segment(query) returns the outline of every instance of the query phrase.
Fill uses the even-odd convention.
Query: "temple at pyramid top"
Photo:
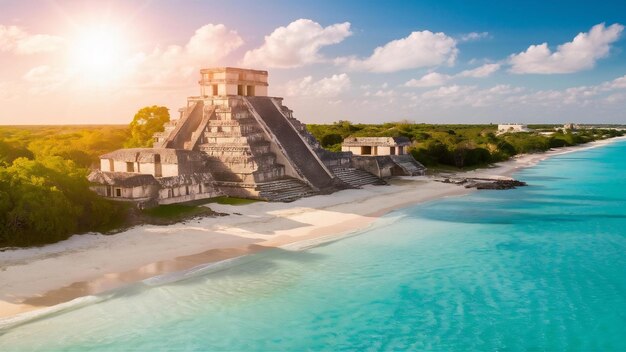
[[[230,95],[247,96],[268,96],[268,72],[266,71],[247,69],[228,67],[221,67],[219,68],[209,68],[200,70],[201,78],[199,82],[201,89],[201,96],[226,96]]]

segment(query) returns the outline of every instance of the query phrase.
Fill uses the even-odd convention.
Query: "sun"
[[[82,28],[75,37],[70,54],[73,67],[84,81],[93,83],[104,84],[118,78],[122,72],[125,56],[127,54],[128,44],[120,28],[112,25],[105,24],[101,24],[86,28]]]

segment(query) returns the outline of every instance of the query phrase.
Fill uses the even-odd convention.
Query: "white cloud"
[[[63,38],[56,36],[41,34],[32,35],[28,33],[21,28],[16,26],[8,26],[0,25],[0,51],[9,52],[24,55],[51,52],[57,50],[63,46],[65,42]]]
[[[610,104],[614,104],[624,102],[622,101],[626,101],[626,94],[622,93],[614,93],[616,94],[612,94],[605,98],[605,101]]]
[[[487,38],[491,37],[489,36],[491,35],[487,32],[469,32],[471,33],[464,34],[460,36],[459,40],[460,42],[464,42],[475,41]]]
[[[615,79],[611,82],[610,83],[610,88],[615,88],[613,89],[620,88],[626,88],[626,75],[623,76]]]
[[[622,94],[620,91],[626,88],[626,75],[621,77],[595,85],[587,86],[582,86],[572,87],[561,90],[539,90],[522,97],[524,101],[538,103],[544,106],[559,105],[571,105],[586,106],[598,102],[602,97],[606,97],[605,101],[616,102],[615,98]]]
[[[395,96],[396,94],[394,90],[381,89],[372,94],[373,96],[381,98],[390,98]]]
[[[6,26],[0,25],[0,51],[11,51],[15,49],[17,41],[24,35],[24,32],[16,26]]]
[[[515,103],[527,105],[532,105],[555,108],[560,108],[567,105],[582,106],[590,105],[595,100],[596,92],[588,87],[573,87],[562,90],[541,90],[532,92],[515,98]]]
[[[344,73],[323,78],[315,82],[312,76],[307,76],[302,79],[288,82],[286,86],[286,96],[292,96],[327,97],[336,97],[349,90],[351,83],[349,76]]]
[[[428,91],[416,96],[414,100],[418,105],[426,107],[448,108],[455,107],[464,107],[479,108],[491,106],[505,106],[518,97],[520,93],[524,92],[524,89],[519,87],[512,87],[509,85],[498,85],[488,88],[480,89],[475,86],[449,85]]]
[[[185,46],[186,51],[189,55],[204,59],[217,57],[219,59],[223,58],[239,47],[244,43],[242,39],[235,30],[230,30],[222,24],[208,24],[198,28]]]
[[[319,52],[323,47],[339,43],[352,34],[349,22],[335,24],[325,27],[309,19],[299,19],[284,27],[276,28],[271,34],[265,37],[264,44],[259,48],[246,52],[243,61],[244,65],[252,67],[265,67],[292,68],[325,61],[326,60]]]
[[[423,76],[419,79],[412,79],[403,84],[407,87],[430,87],[444,85],[447,81],[451,79],[451,76],[435,72],[431,72]]]
[[[43,66],[38,66],[33,68],[26,73],[23,77],[26,81],[38,83],[39,82],[48,80],[49,74],[51,72],[51,68],[50,67],[46,65],[41,65]]]
[[[403,86],[415,88],[428,87],[441,86],[453,79],[459,77],[482,78],[487,77],[499,70],[501,66],[500,64],[486,64],[473,69],[463,71],[455,75],[449,75],[432,72],[425,75],[418,79],[412,79],[406,82]]]
[[[124,69],[131,86],[149,87],[156,89],[167,89],[175,87],[188,86],[191,78],[198,74],[199,70],[204,67],[223,64],[228,56],[235,50],[245,43],[237,32],[229,29],[222,24],[208,24],[197,29],[184,46],[178,45],[169,45],[163,49],[158,47],[149,53],[137,53],[126,61]]]
[[[434,98],[447,98],[459,96],[475,89],[475,87],[471,86],[450,85],[452,86],[445,86],[429,91],[423,93],[422,97],[431,99]]]
[[[51,67],[47,65],[42,65],[30,69],[22,78],[26,81],[32,84],[32,85],[28,92],[35,94],[42,94],[54,91],[58,89],[71,78],[71,73],[66,71]]]
[[[405,38],[394,40],[382,46],[376,48],[370,57],[363,59],[353,57],[337,59],[337,63],[347,65],[350,69],[357,70],[362,70],[374,72],[392,72],[415,68],[436,66],[444,64],[452,65],[454,62],[458,53],[455,40],[443,33],[433,33],[429,31],[421,31],[419,32],[413,32]]]
[[[590,31],[585,33],[579,33],[572,41],[558,46],[554,53],[549,49],[547,43],[536,45],[531,45],[526,51],[516,54],[511,55],[509,61],[512,66],[510,71],[519,74],[529,73],[542,74],[572,73],[587,69],[593,68],[597,60],[608,56],[611,44],[619,39],[624,27],[618,23],[607,27],[602,23],[592,27]]]
[[[460,77],[464,77],[481,78],[487,77],[494,73],[500,69],[501,65],[496,63],[497,64],[486,64],[481,66],[474,69],[468,70],[463,71],[456,76]]]

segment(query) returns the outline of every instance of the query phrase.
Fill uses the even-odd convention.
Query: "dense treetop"
[[[125,207],[120,204],[99,197],[89,189],[89,183],[86,178],[90,167],[98,166],[98,156],[111,150],[120,148],[129,135],[127,126],[40,126],[36,127],[0,127],[0,246],[22,246],[55,242],[66,238],[75,233],[109,230],[123,223]]]
[[[140,109],[135,115],[130,125],[130,130],[131,138],[123,145],[128,148],[139,147],[152,147],[154,133],[163,131],[165,123],[170,122],[170,115],[168,109],[162,106],[151,106]]]

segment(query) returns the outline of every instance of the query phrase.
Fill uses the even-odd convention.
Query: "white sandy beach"
[[[0,253],[0,317],[5,317],[69,301],[75,298],[98,293],[161,274],[184,270],[203,264],[240,256],[270,248],[281,247],[300,242],[339,236],[366,228],[380,216],[394,209],[443,197],[466,194],[472,191],[456,185],[440,183],[428,177],[395,179],[390,186],[370,186],[357,190],[346,190],[330,195],[313,196],[290,203],[270,203],[260,202],[242,206],[210,205],[213,210],[230,214],[229,216],[204,218],[168,226],[139,226],[115,235],[92,234],[75,236],[63,242],[38,248],[8,250]],[[507,177],[519,169],[533,165],[551,156],[605,145],[624,138],[609,139],[577,147],[563,148],[545,153],[520,156],[491,168],[464,173],[467,177]]]

